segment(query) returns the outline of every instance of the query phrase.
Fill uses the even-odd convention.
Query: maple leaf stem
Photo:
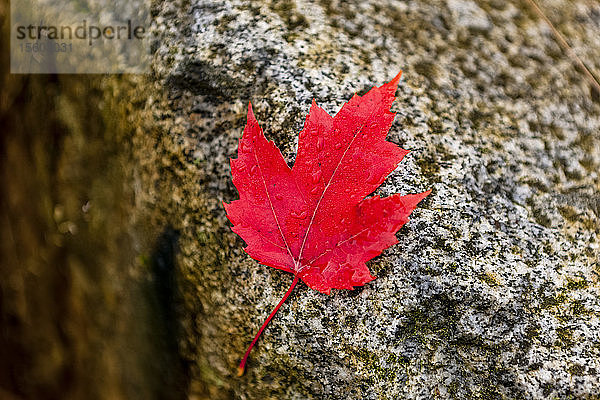
[[[238,376],[243,376],[245,369],[245,365],[249,355],[253,347],[266,327],[282,305],[287,299],[300,279],[299,274],[296,274],[292,283],[290,287],[277,305],[267,318],[255,336],[253,340],[246,351],[238,367]]]

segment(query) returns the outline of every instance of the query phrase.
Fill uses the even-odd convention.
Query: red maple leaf
[[[397,242],[395,234],[408,221],[408,217],[417,204],[431,192],[401,196],[397,194],[384,198],[377,196],[367,198],[397,166],[408,152],[385,139],[395,116],[390,111],[401,73],[382,87],[375,87],[362,97],[355,94],[333,118],[313,101],[299,138],[298,152],[293,168],[289,168],[279,150],[272,141],[267,141],[249,105],[247,123],[238,147],[238,159],[231,159],[233,182],[239,192],[240,199],[224,205],[233,230],[247,243],[245,251],[260,263],[295,274],[290,288],[259,330],[240,363],[239,374],[243,373],[248,355],[264,329],[301,278],[312,289],[329,294],[331,289],[352,289],[374,279],[365,263]]]

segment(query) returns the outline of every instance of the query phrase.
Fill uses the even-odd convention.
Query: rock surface
[[[320,398],[335,399],[500,399],[597,398],[600,394],[599,178],[600,154],[600,106],[597,95],[557,44],[545,22],[524,2],[451,0],[445,1],[323,2],[316,4],[301,1],[213,3],[195,0],[155,4],[154,82],[147,89],[151,95],[144,108],[145,124],[155,132],[142,134],[139,147],[155,155],[155,164],[148,162],[141,175],[142,186],[153,189],[138,195],[156,210],[157,219],[180,230],[179,282],[184,300],[182,352],[191,365],[191,398],[290,399]],[[258,264],[242,252],[244,243],[230,231],[221,202],[236,199],[227,159],[234,156],[245,121],[246,104],[251,100],[259,122],[292,164],[299,132],[313,98],[332,114],[355,93],[390,80],[401,68],[405,71],[393,110],[399,112],[387,138],[412,151],[376,193],[411,193],[434,189],[398,235],[400,242],[368,265],[378,278],[360,289],[324,296],[301,285],[282,308],[251,355],[246,376],[235,378],[235,367],[252,336],[291,283],[292,276]],[[600,68],[599,6],[590,2],[554,0],[543,4],[545,11],[592,70]]]
[[[547,25],[525,2],[450,0],[444,1],[278,2],[207,2],[191,0],[153,3],[153,63],[150,77],[5,78],[0,98],[0,121],[13,135],[0,135],[1,282],[0,397],[34,398],[351,399],[600,399],[600,137],[600,97],[560,48]],[[293,164],[300,129],[313,98],[332,114],[356,92],[361,93],[392,78],[401,69],[405,71],[393,110],[398,113],[387,139],[412,151],[376,193],[382,195],[433,190],[398,234],[399,243],[368,264],[377,280],[353,291],[335,291],[328,297],[299,285],[272,322],[251,354],[246,375],[236,378],[236,366],[251,338],[291,283],[291,275],[258,264],[243,252],[244,242],[230,230],[221,202],[236,199],[228,159],[235,156],[249,100],[267,135]],[[549,0],[540,5],[591,70],[600,70],[600,6],[586,0]],[[10,110],[10,103],[28,111],[22,121]],[[35,117],[40,113],[47,116],[40,125]]]

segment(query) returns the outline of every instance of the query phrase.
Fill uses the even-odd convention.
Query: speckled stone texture
[[[140,174],[139,199],[155,207],[157,219],[179,230],[178,281],[185,304],[181,319],[185,334],[179,347],[191,367],[191,399],[589,399],[600,397],[599,170],[600,93],[596,93],[560,48],[547,25],[524,1],[355,1],[214,2],[191,0],[154,3],[153,83],[148,83],[149,99],[143,107],[145,131],[138,134],[138,150],[151,158]],[[335,291],[327,297],[300,284],[266,331],[251,355],[246,375],[236,378],[236,365],[253,335],[291,283],[293,276],[258,264],[243,252],[244,242],[231,232],[221,202],[236,199],[227,159],[235,155],[249,100],[268,138],[274,141],[292,164],[300,130],[313,98],[332,114],[356,92],[360,94],[391,79],[401,69],[405,71],[393,110],[398,113],[387,139],[412,151],[376,193],[383,195],[434,190],[398,234],[399,243],[368,264],[378,279],[354,291]],[[542,7],[592,71],[600,69],[600,4],[586,0],[541,1]]]

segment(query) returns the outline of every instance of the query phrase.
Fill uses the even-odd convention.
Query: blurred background
[[[172,278],[173,246],[177,233],[171,230],[160,237],[134,213],[134,185],[131,134],[133,128],[127,120],[123,103],[116,100],[110,92],[107,76],[97,75],[9,74],[9,3],[3,0],[0,4],[0,23],[2,30],[0,47],[0,399],[122,399],[182,398],[186,390],[186,379],[177,350]]]

